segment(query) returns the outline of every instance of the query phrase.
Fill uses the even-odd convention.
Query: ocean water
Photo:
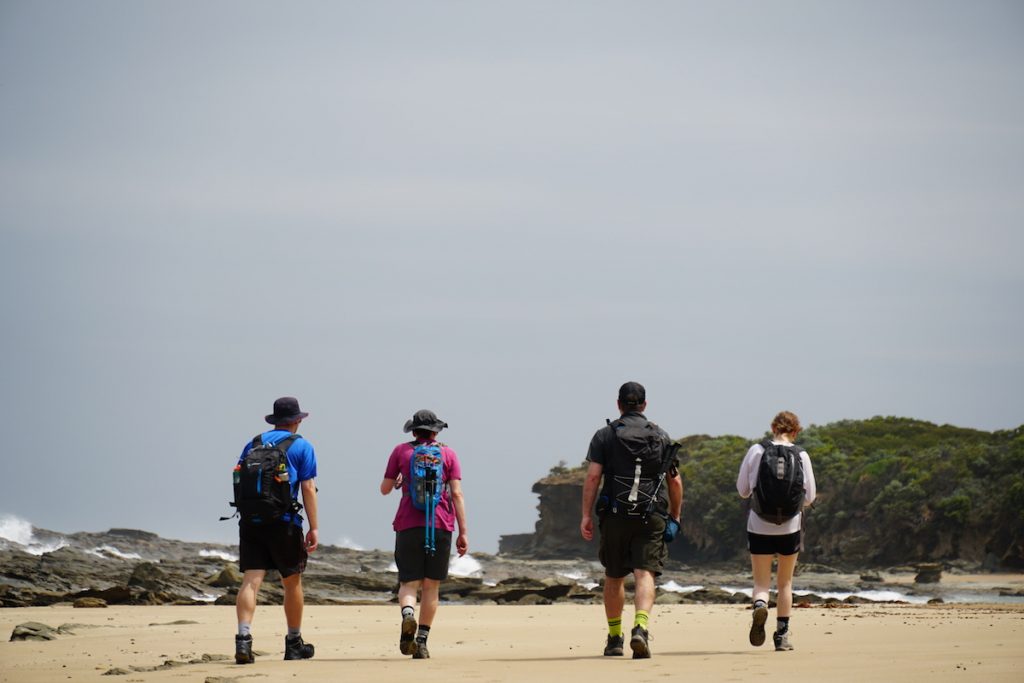
[[[124,560],[143,560],[142,556],[137,553],[123,551],[113,546],[107,545],[103,545],[98,547],[90,549],[86,549],[84,552],[100,557],[105,557],[112,556]]]
[[[36,555],[52,552],[68,545],[68,543],[62,539],[46,542],[39,541],[35,538],[33,528],[30,522],[11,515],[2,515],[0,519],[0,539],[4,539],[10,544],[25,552]]]
[[[211,557],[230,562],[237,562],[239,558],[234,554],[219,550],[211,549],[202,549],[198,552],[201,557]]]

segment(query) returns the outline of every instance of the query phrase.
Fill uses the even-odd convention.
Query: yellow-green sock
[[[609,635],[614,637],[622,635],[622,622],[621,617],[613,619],[609,619],[608,622]]]
[[[634,627],[639,626],[646,631],[648,627],[649,615],[647,611],[637,610],[635,616]]]

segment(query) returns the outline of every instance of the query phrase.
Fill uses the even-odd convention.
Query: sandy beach
[[[60,681],[280,680],[329,681],[551,681],[572,679],[594,681],[651,680],[680,676],[699,681],[747,681],[784,665],[787,681],[1024,681],[1024,605],[865,605],[841,608],[816,607],[796,610],[791,624],[796,651],[776,654],[770,647],[752,648],[747,641],[749,610],[733,605],[658,605],[651,621],[653,658],[645,661],[600,656],[604,637],[603,610],[599,605],[501,606],[443,605],[430,640],[432,660],[414,661],[397,653],[398,611],[394,605],[307,606],[303,635],[318,648],[315,659],[303,662],[282,661],[284,625],[281,607],[261,606],[254,629],[256,651],[264,653],[253,666],[238,666],[225,657],[233,653],[234,611],[232,607],[115,607],[104,609],[78,609],[62,606],[0,610],[0,628],[5,635],[21,622],[34,621],[53,626],[81,624],[56,640],[0,643],[0,682],[25,683]],[[125,672],[119,676],[102,676],[113,668]]]

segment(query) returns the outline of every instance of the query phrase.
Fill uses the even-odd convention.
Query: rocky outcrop
[[[533,534],[518,534],[500,537],[499,554],[514,556],[523,556],[547,559],[556,558],[597,558],[597,541],[586,542],[581,536],[579,530],[581,501],[584,470],[578,469],[553,473],[534,484],[531,490],[539,496],[538,519]]]

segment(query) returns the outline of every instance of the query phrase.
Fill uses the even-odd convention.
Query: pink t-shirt
[[[406,442],[396,446],[389,457],[384,476],[385,479],[396,479],[401,472],[403,478],[401,499],[393,523],[394,531],[426,526],[425,512],[414,507],[408,489],[410,474],[410,463],[414,448],[414,443]],[[454,532],[456,518],[448,487],[444,487],[441,501],[435,510],[436,516],[435,527]],[[451,480],[461,480],[461,469],[459,461],[454,451],[446,445],[440,444],[443,462],[443,479],[446,483]],[[427,443],[425,440],[417,443]]]

